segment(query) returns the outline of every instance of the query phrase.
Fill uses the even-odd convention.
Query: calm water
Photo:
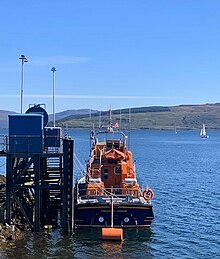
[[[24,241],[18,242],[7,251],[0,251],[0,258],[156,258],[219,258],[220,250],[220,131],[209,131],[210,139],[199,139],[199,132],[193,131],[181,131],[177,134],[173,131],[134,131],[130,134],[130,147],[137,162],[136,167],[139,178],[144,187],[148,184],[155,192],[154,205],[155,219],[150,230],[127,230],[124,234],[125,239],[122,243],[100,241],[100,231],[78,231],[72,236],[62,236],[58,230],[53,232],[37,234],[30,233]],[[89,149],[89,131],[70,131],[68,132],[75,140],[75,152],[79,161],[75,164],[75,174],[79,175],[83,170],[84,162],[88,157]]]

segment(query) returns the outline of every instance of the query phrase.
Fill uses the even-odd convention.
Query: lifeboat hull
[[[115,206],[113,212],[113,224],[116,229],[118,227],[123,228],[149,228],[154,218],[153,209],[151,204],[138,205],[132,204],[120,204],[119,206]],[[80,204],[75,206],[75,227],[94,227],[98,228],[109,227],[111,226],[111,205],[99,204]]]

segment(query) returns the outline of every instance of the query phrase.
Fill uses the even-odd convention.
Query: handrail
[[[0,135],[0,151],[5,152],[8,150],[8,136],[6,135]]]
[[[18,137],[19,139],[24,138],[28,139],[31,138],[31,139],[36,138],[42,138],[42,146],[44,150],[42,150],[43,152],[48,153],[62,153],[63,151],[63,141],[60,141],[60,146],[58,147],[44,147],[43,143],[44,139],[45,138],[41,135],[10,135],[10,137],[8,135],[1,135],[0,133],[0,152],[5,152],[9,151],[9,138],[11,137],[16,138]],[[14,144],[14,148],[17,145],[22,145],[20,144]],[[63,139],[61,135],[60,140],[62,140]],[[28,141],[27,144],[28,145],[29,145]]]
[[[80,190],[81,192],[85,192],[87,194],[83,195],[77,195],[81,197],[81,198],[85,198],[97,196],[104,197],[109,197],[109,198],[113,196],[120,198],[121,197],[133,196],[134,197],[141,197],[143,196],[143,192],[144,190],[139,189],[141,188],[136,189],[130,188],[103,188],[100,186],[94,185],[94,190],[88,190],[87,188],[81,189]],[[89,194],[87,193],[90,191],[91,191]]]

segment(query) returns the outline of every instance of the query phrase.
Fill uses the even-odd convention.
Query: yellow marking
[[[121,213],[125,213],[128,211],[126,210],[119,210],[121,209],[118,210],[114,209],[114,212],[118,211],[116,212]],[[101,210],[101,212],[105,213],[105,212],[109,213],[111,211],[110,208],[106,210]]]
[[[147,207],[120,207],[120,209],[137,209],[144,210],[148,210],[151,208]]]
[[[80,207],[77,209],[83,209],[81,210],[86,209],[109,209],[109,206],[102,207],[98,206],[94,207],[96,206],[92,207]]]
[[[147,207],[128,207],[120,206],[119,205],[118,210],[116,209],[118,208],[114,208],[114,209],[118,211],[119,210],[122,209],[133,209],[144,210],[148,210],[151,208]],[[111,207],[109,206],[95,206],[93,207],[81,207],[77,208],[82,210],[85,209],[108,209]]]

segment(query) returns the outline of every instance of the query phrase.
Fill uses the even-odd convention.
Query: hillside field
[[[207,104],[203,105],[185,105],[166,107],[162,106],[158,106],[135,108],[116,110],[112,110],[112,123],[118,122],[121,128],[142,129],[197,129],[201,128],[202,124],[205,123],[207,128],[212,129],[220,129],[220,104]],[[80,115],[80,114],[67,117],[58,121],[59,126],[64,126],[69,128],[91,128],[93,124],[95,128],[101,125],[108,126],[109,118],[109,111],[103,112],[98,112],[91,115],[87,114]]]

